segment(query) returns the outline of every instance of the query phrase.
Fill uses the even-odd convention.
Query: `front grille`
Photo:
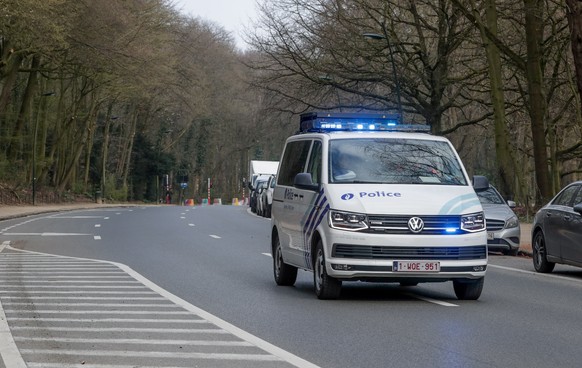
[[[392,216],[374,215],[369,215],[368,218],[370,228],[363,231],[370,233],[395,234],[414,234],[408,227],[408,221],[415,216],[409,215]],[[451,228],[459,228],[460,224],[460,216],[418,216],[424,221],[424,228],[418,235],[433,235],[448,234],[446,229]]]
[[[505,226],[505,221],[501,220],[486,219],[486,227],[487,231],[491,231],[490,232],[502,230]]]
[[[403,260],[462,260],[485,259],[487,251],[485,246],[451,247],[413,247],[391,246],[368,246],[344,244],[334,244],[332,254],[333,257],[340,258],[363,259],[380,259]]]

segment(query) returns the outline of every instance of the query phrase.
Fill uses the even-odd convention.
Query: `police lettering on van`
[[[488,188],[487,178],[475,176],[472,184],[455,149],[446,138],[430,135],[426,126],[397,124],[399,117],[383,114],[308,113],[301,116],[299,133],[287,139],[280,162],[273,196],[271,241],[275,282],[279,285],[294,285],[299,268],[313,273],[316,296],[322,299],[339,298],[342,283],[350,281],[373,281],[396,282],[408,286],[426,282],[452,281],[455,294],[460,299],[478,299],[482,291],[487,264],[486,232],[483,211],[474,191]]]

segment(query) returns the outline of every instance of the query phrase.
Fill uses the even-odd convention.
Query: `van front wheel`
[[[280,241],[277,235],[273,249],[273,265],[274,277],[277,285],[284,286],[293,286],[296,281],[297,277],[298,269],[295,267],[284,263]]]
[[[456,295],[459,300],[477,300],[481,295],[484,283],[484,277],[474,280],[453,280],[454,291]]]
[[[342,282],[339,280],[328,275],[326,269],[325,257],[321,240],[319,240],[317,244],[313,267],[315,292],[319,299],[336,299],[340,296]]]

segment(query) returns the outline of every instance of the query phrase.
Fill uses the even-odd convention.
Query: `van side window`
[[[314,142],[307,170],[307,172],[311,174],[313,184],[321,184],[321,173],[322,147],[322,143],[319,141],[314,141]]]
[[[295,176],[299,173],[304,172],[306,161],[312,141],[310,140],[303,140],[301,141],[294,141],[288,143],[281,161],[281,165],[278,180],[278,185],[293,186]]]

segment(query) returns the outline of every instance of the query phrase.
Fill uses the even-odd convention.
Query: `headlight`
[[[506,221],[505,229],[506,228],[512,228],[517,227],[519,226],[519,222],[517,216],[512,216],[511,218]]]
[[[480,231],[485,229],[485,220],[483,212],[466,215],[461,216],[461,229],[468,232],[475,232]]]
[[[336,229],[351,231],[355,231],[369,228],[368,227],[367,215],[362,214],[345,212],[335,211],[329,211],[329,216],[328,218],[330,227]]]

